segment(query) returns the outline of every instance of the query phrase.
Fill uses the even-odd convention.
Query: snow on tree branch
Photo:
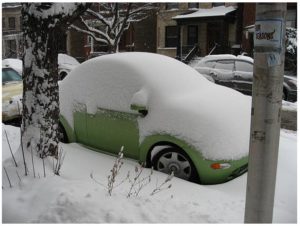
[[[100,42],[105,44],[108,46],[109,52],[114,52],[118,51],[118,45],[123,34],[129,27],[132,22],[140,21],[148,17],[150,12],[157,9],[153,3],[99,3],[94,5],[93,9],[91,8],[86,11],[86,15],[82,17],[80,21],[80,25],[71,25],[70,28],[83,33],[90,35],[96,42]]]

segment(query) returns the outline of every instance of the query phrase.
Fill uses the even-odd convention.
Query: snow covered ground
[[[35,170],[35,179],[33,173],[32,161],[30,153],[25,153],[25,157],[29,171],[29,176],[24,176],[24,170],[19,143],[20,137],[19,128],[2,124],[2,158],[3,162],[2,183],[2,193],[3,223],[243,223],[247,174],[224,184],[205,186],[188,182],[175,178],[168,182],[165,187],[172,183],[172,188],[163,190],[151,197],[150,193],[166,179],[167,175],[154,171],[150,183],[142,189],[138,197],[126,198],[131,185],[127,181],[114,189],[110,197],[106,189],[98,183],[106,184],[108,176],[116,158],[108,155],[89,150],[77,144],[61,144],[61,148],[65,153],[65,158],[59,176],[55,176],[53,172],[53,159],[45,159],[46,178],[43,171],[42,161],[35,157],[33,159]],[[297,223],[297,135],[295,131],[281,130],[278,170],[276,189],[274,213],[274,223]],[[134,178],[136,162],[125,158],[117,181],[122,181],[130,170],[130,177]],[[16,168],[10,153],[6,133],[18,165]],[[144,169],[142,177],[149,175],[152,170]],[[5,171],[7,171],[12,187],[10,187]],[[90,177],[92,173],[94,180]]]

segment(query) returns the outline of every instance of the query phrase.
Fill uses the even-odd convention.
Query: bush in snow
[[[53,169],[54,170],[54,174],[59,176],[60,174],[60,170],[63,163],[65,157],[65,153],[61,147],[59,151],[58,152],[58,154],[56,159],[56,163]],[[44,161],[43,164],[44,166]]]
[[[287,27],[286,30],[286,44],[285,63],[285,70],[296,72],[297,70],[297,29],[289,27]]]

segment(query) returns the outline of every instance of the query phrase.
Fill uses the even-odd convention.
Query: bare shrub
[[[54,167],[54,174],[59,176],[60,174],[60,170],[63,163],[65,157],[65,153],[63,149],[61,147],[58,152],[58,153],[55,166]]]
[[[111,170],[111,175],[108,176],[108,182],[107,187],[109,195],[111,196],[114,187],[115,181],[116,183],[116,178],[119,173],[120,170],[123,164],[123,160],[122,162],[123,156],[123,151],[124,147],[122,146],[119,152],[112,169]]]
[[[164,190],[169,189],[171,188],[172,184],[167,185],[167,183],[171,181],[174,176],[174,175],[173,171],[171,174],[167,176],[167,177],[160,185],[156,184],[156,188],[149,194],[152,196],[155,194],[156,194]]]
[[[144,176],[142,174],[145,168],[145,164],[144,163],[136,165],[134,169],[134,175],[132,179],[129,171],[124,179],[117,183],[116,179],[120,172],[121,168],[124,163],[122,158],[124,157],[123,152],[124,147],[122,146],[111,170],[110,169],[111,174],[107,178],[108,181],[106,185],[102,183],[95,179],[93,173],[90,174],[90,178],[103,187],[107,190],[109,195],[111,196],[114,189],[122,184],[128,180],[130,186],[129,190],[127,194],[127,198],[133,197],[137,197],[144,188],[152,181],[153,169],[152,167],[148,175]],[[172,174],[167,177],[159,186],[157,183],[155,189],[151,192],[151,196],[164,190],[171,188],[171,184],[166,183],[170,182],[174,175],[172,171]]]

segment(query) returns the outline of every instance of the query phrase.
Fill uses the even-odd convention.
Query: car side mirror
[[[142,116],[145,117],[148,113],[148,108],[147,110],[146,106],[137,105],[135,104],[131,104],[130,106],[131,110],[133,110],[137,112]]]
[[[132,110],[137,112],[143,117],[145,117],[148,113],[148,93],[145,88],[144,90],[142,87],[142,89],[135,93],[132,98],[130,104],[131,111]]]

